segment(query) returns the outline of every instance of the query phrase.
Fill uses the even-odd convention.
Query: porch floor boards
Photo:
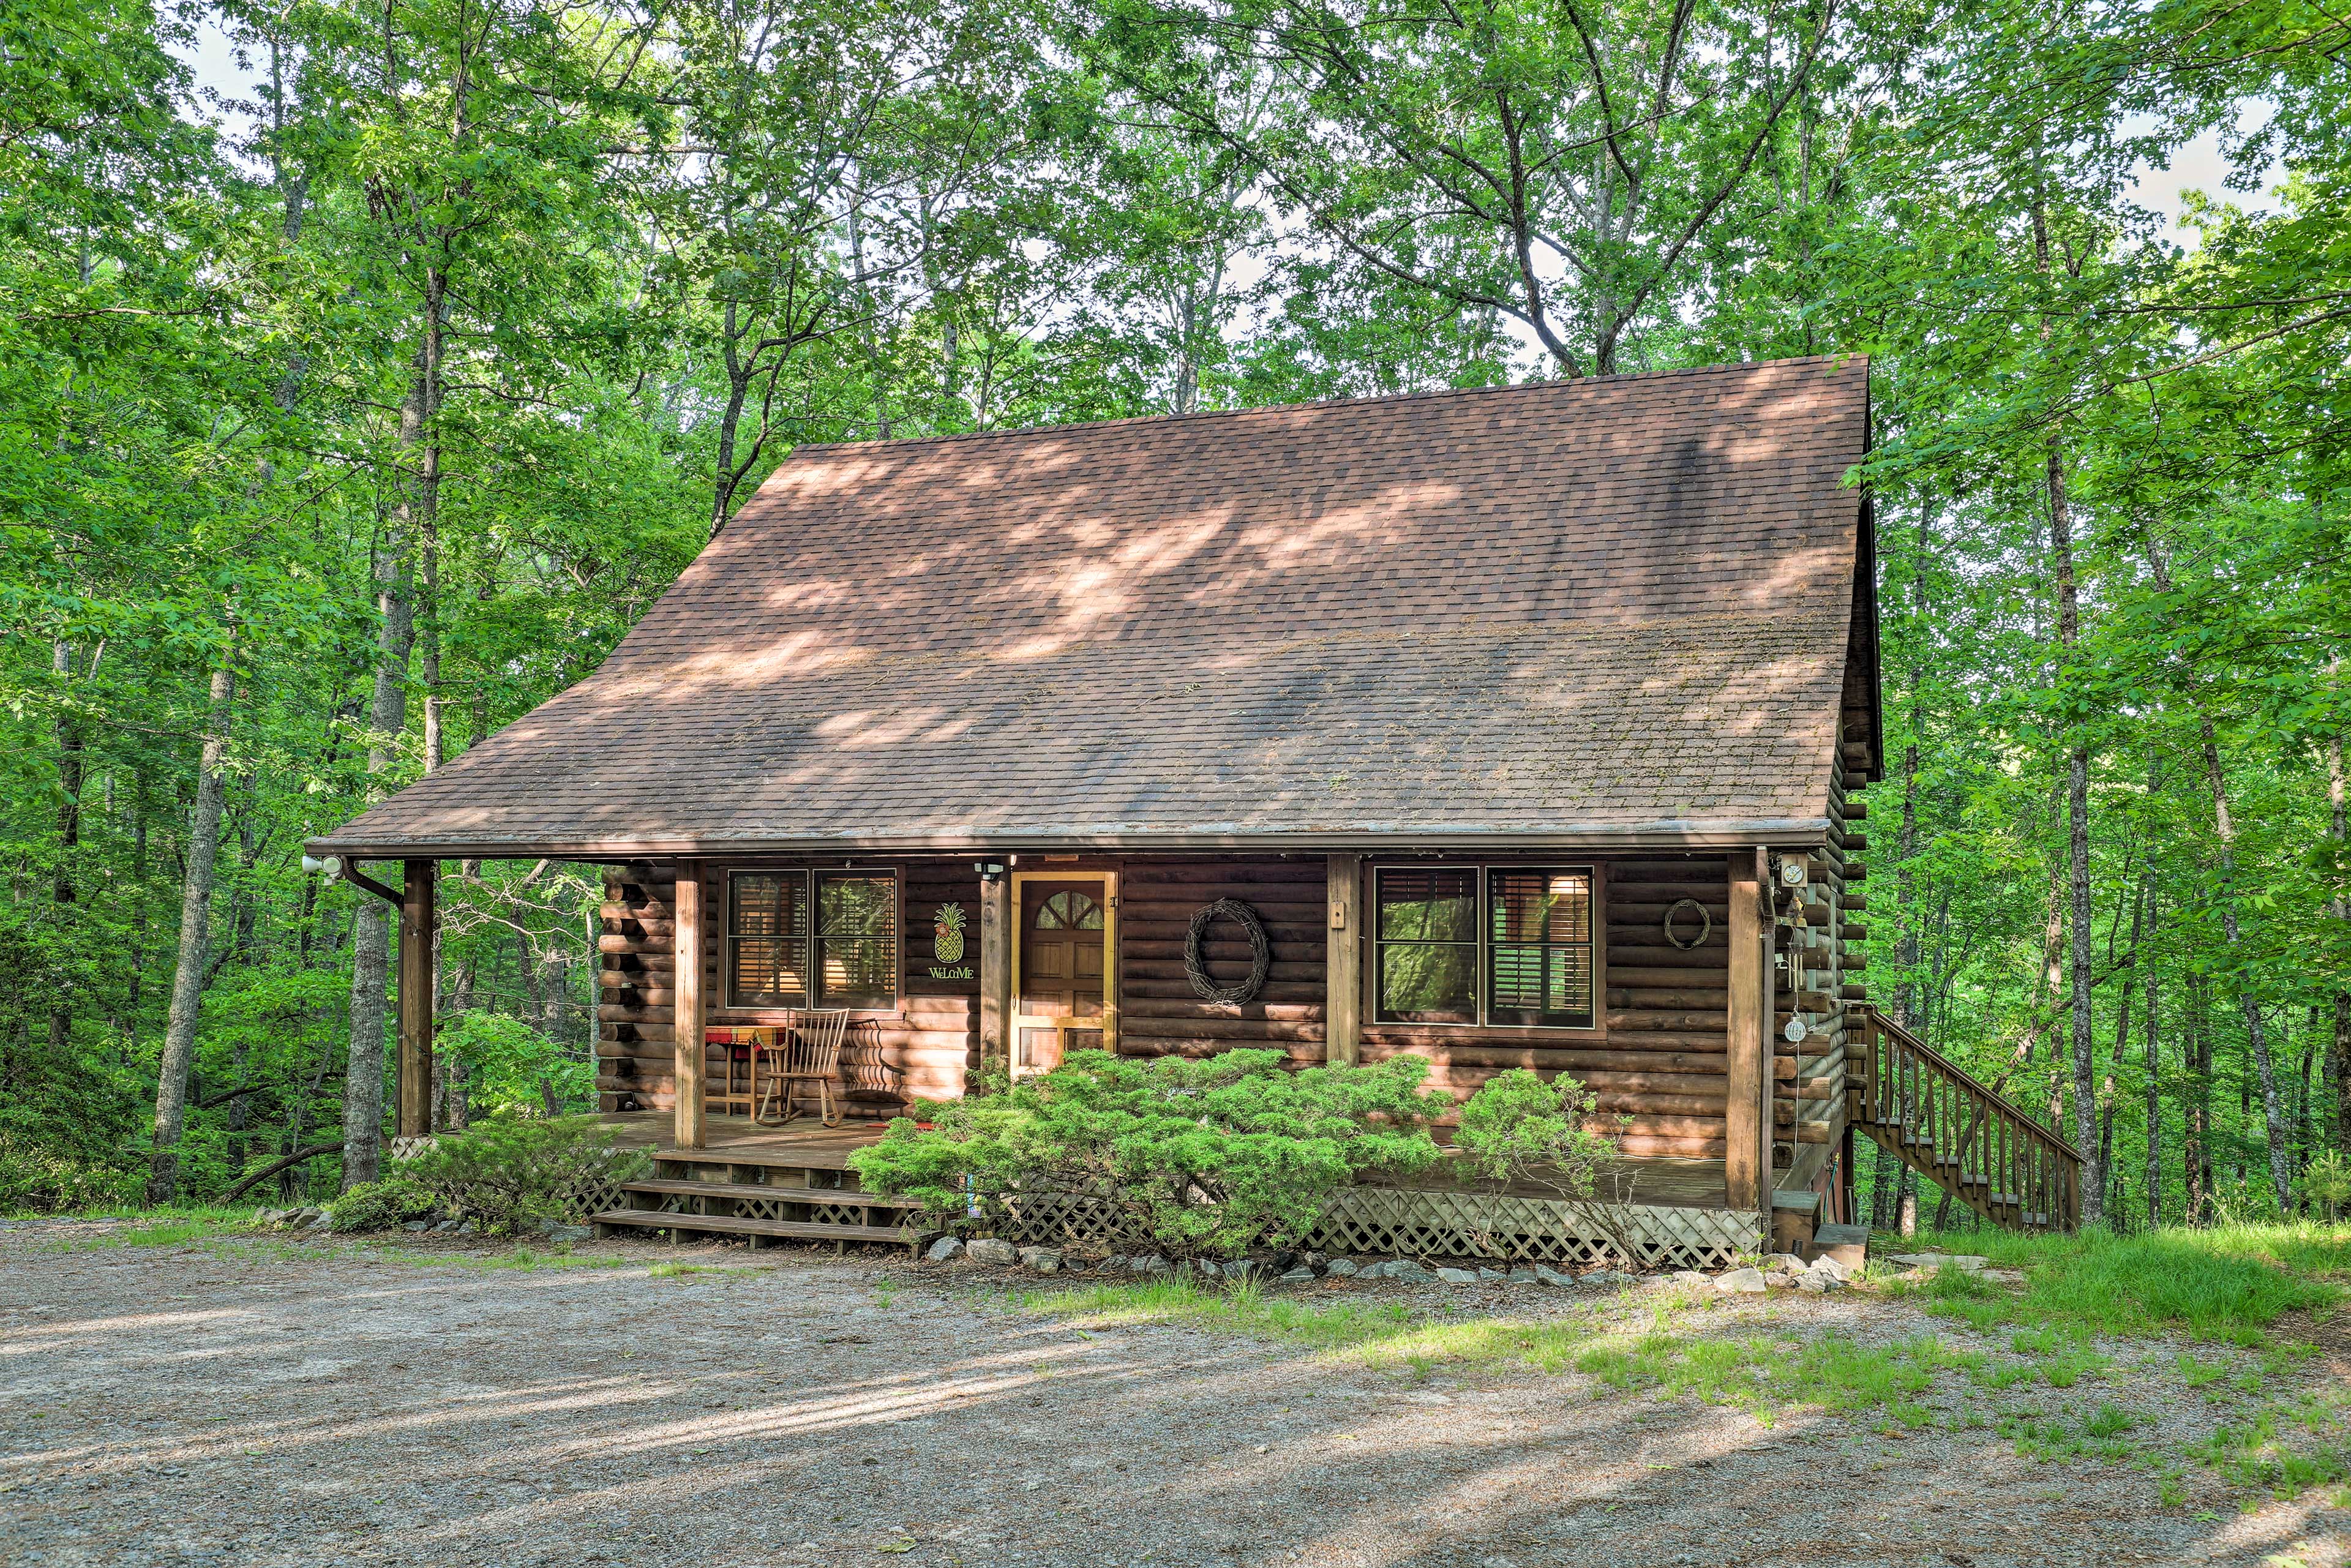
[[[848,1154],[880,1140],[885,1128],[879,1123],[854,1123],[829,1129],[812,1120],[769,1127],[743,1117],[711,1115],[706,1122],[705,1157],[758,1166],[785,1166],[816,1169],[844,1169]],[[1632,1176],[1627,1200],[1636,1204],[1716,1210],[1726,1209],[1723,1161],[1694,1158],[1651,1157],[1623,1160],[1614,1169]],[[668,1112],[605,1113],[600,1119],[613,1128],[621,1146],[667,1152],[672,1146],[673,1119]],[[1453,1179],[1448,1164],[1404,1181],[1371,1183],[1430,1190],[1470,1190],[1474,1184]],[[1516,1197],[1554,1197],[1560,1195],[1538,1184],[1520,1183],[1508,1190]]]

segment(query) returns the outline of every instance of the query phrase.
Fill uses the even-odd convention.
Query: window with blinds
[[[1478,1021],[1476,988],[1478,927],[1475,915],[1476,873],[1473,869],[1381,869],[1376,874],[1377,1016],[1384,1021],[1416,1023],[1474,1023]]]
[[[1593,935],[1593,874],[1590,867],[1456,866],[1374,868],[1374,1014],[1377,1022],[1590,1029],[1596,1026],[1596,959]]]
[[[726,1006],[738,1009],[819,1007],[872,1010],[894,1008],[898,999],[898,881],[893,872],[737,872],[730,875],[726,935]]]
[[[1594,1020],[1592,880],[1589,872],[1494,867],[1487,872],[1487,1019],[1488,1023],[1590,1029]]]

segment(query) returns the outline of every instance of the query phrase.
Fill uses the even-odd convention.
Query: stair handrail
[[[1874,1004],[1864,1004],[1875,1027],[1886,1032],[1908,1051],[1926,1060],[1933,1068],[1959,1081],[1980,1102],[1997,1106],[2010,1123],[2063,1155],[2075,1165],[2077,1176],[2083,1155],[2067,1139],[2032,1118],[1999,1093],[1886,1016]]]

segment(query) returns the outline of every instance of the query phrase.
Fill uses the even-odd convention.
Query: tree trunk
[[[2335,1094],[2335,1146],[2351,1156],[2351,991],[2337,989],[2333,996],[2333,1031],[2329,1052]],[[2346,777],[2342,739],[2336,736],[2328,745],[2329,792],[2331,810],[2331,832],[2340,854],[2350,833],[2346,833]],[[2331,903],[2335,919],[2351,923],[2351,899],[2338,894]]]
[[[2147,1210],[2149,1229],[2160,1226],[2162,1186],[2158,1055],[2158,981],[2155,965],[2149,964],[2145,977],[2146,1004],[2145,1045],[2146,1076],[2145,1098]],[[2153,924],[2154,910],[2150,907],[2150,927]]]
[[[235,634],[233,631],[209,684],[209,706],[184,873],[178,947],[166,1032],[160,1066],[147,1195],[152,1204],[174,1202],[178,1192],[178,1145],[184,1129],[188,1079],[193,1060],[203,981],[207,964],[208,925],[225,792],[225,758],[235,692]]]
[[[2282,1214],[2292,1213],[2292,1176],[2288,1136],[2265,1025],[2251,985],[2240,968],[2235,981],[2261,1089],[2272,1183]],[[2207,716],[2200,724],[2204,764],[2215,812],[2222,882],[2221,909],[2224,936],[2233,961],[2241,965],[2244,951],[2238,917],[2233,847],[2234,834],[2212,720]]]
[[[411,493],[395,509],[392,533],[376,565],[380,629],[371,704],[368,761],[371,800],[381,799],[406,720],[405,685],[414,634],[413,608],[404,578],[403,554],[437,499],[437,453],[429,434],[439,371],[440,325],[438,291],[429,286],[424,333],[417,376],[401,410],[401,445],[420,457]],[[392,913],[384,901],[362,892],[355,925],[349,1054],[344,1093],[344,1188],[377,1179],[381,1171],[384,1047]]]
[[[72,915],[78,900],[77,865],[82,817],[80,800],[84,782],[84,742],[68,706],[62,706],[55,727],[58,748],[57,851],[52,886],[52,901],[59,942],[70,945],[78,940],[78,924]],[[66,1060],[71,1035],[73,977],[61,963],[52,977],[47,1041],[50,1061],[60,1063]],[[69,644],[60,641],[53,645],[53,669],[59,678],[61,699],[72,678],[72,655]]]
[[[2092,895],[2089,855],[2088,748],[2078,742],[2068,749],[2068,852],[2070,930],[2071,1054],[2075,1144],[2083,1155],[2084,1224],[2099,1225],[2105,1220],[2105,1152],[2098,1139],[2092,988]],[[2053,551],[2057,578],[2059,638],[2065,671],[2070,672],[2079,636],[2079,598],[2073,549],[2070,507],[2062,453],[2053,434],[2047,446],[2045,468]]]
[[[2186,1035],[2183,1043],[2185,1079],[2183,1085],[2183,1170],[2186,1187],[2185,1218],[2188,1224],[2199,1225],[2207,1222],[2213,1181],[2210,1147],[2210,1048],[2209,1030],[2209,1006],[2203,977],[2190,972],[2188,981],[2189,995]]]

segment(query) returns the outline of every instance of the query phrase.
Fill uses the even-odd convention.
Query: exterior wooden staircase
[[[926,1238],[908,1223],[918,1204],[914,1198],[863,1192],[845,1162],[846,1149],[798,1148],[771,1152],[738,1146],[704,1150],[656,1149],[650,1176],[620,1184],[622,1206],[591,1216],[597,1235],[664,1233],[674,1242],[689,1236],[745,1240],[753,1248],[781,1241],[917,1245]]]
[[[1851,1121],[1858,1130],[1976,1213],[2004,1227],[2026,1232],[2075,1229],[2080,1220],[2082,1157],[2074,1146],[1871,1007],[1856,1007],[1850,1015],[1864,1045],[1864,1071],[1850,1091]]]

